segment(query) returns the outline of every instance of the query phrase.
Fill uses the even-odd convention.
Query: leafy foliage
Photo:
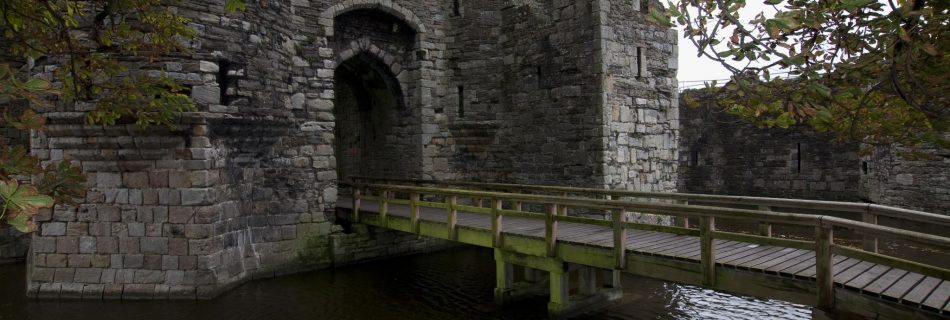
[[[26,130],[43,131],[47,120],[32,108],[42,108],[58,98],[65,103],[90,103],[96,107],[86,113],[86,121],[91,124],[113,125],[122,119],[130,119],[141,126],[156,125],[171,125],[179,112],[194,111],[195,107],[185,87],[151,64],[164,57],[187,53],[188,43],[197,33],[188,26],[189,19],[175,14],[170,7],[176,0],[0,0],[0,109],[4,110],[0,126]],[[30,220],[40,209],[52,207],[54,203],[75,204],[76,199],[83,197],[85,178],[81,169],[67,161],[50,162],[44,166],[22,145],[5,145],[0,139],[0,199],[3,205],[0,217],[22,232],[31,232],[37,227]],[[51,78],[36,77],[29,73],[36,63],[55,68]],[[226,11],[246,10],[243,0],[225,0]],[[14,116],[11,105],[28,102],[32,107]],[[34,184],[20,184],[31,176]],[[14,68],[15,62],[20,62],[21,68]]]
[[[947,95],[950,90],[950,27],[950,2],[931,0],[891,0],[884,2],[871,0],[816,1],[794,0],[765,0],[775,11],[774,16],[758,13],[750,19],[742,16],[740,10],[746,6],[746,0],[698,0],[669,3],[666,11],[652,11],[650,20],[670,26],[678,25],[683,28],[686,38],[698,48],[701,55],[724,66],[734,74],[724,86],[709,85],[706,90],[714,94],[717,104],[733,113],[770,127],[787,127],[795,123],[807,123],[818,130],[834,133],[839,140],[858,140],[872,145],[898,142],[910,145],[927,142],[948,146],[946,134],[950,124]]]

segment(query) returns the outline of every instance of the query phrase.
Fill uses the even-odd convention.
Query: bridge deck
[[[943,314],[950,314],[950,281],[940,279],[847,257],[834,255],[834,279],[836,286],[886,300]],[[814,251],[761,245],[717,239],[713,241],[715,246],[715,259],[717,266],[739,270],[807,281],[814,281],[816,273]],[[700,263],[700,237],[639,230],[629,230],[626,237],[628,254],[644,255]],[[558,242],[578,244],[609,249],[613,247],[613,232],[607,227],[567,222],[560,222],[558,226]],[[504,217],[504,234],[539,238],[543,241],[545,234],[545,224],[543,220],[514,217]],[[491,232],[491,223],[489,215],[460,211],[457,217],[457,227]],[[447,215],[446,210],[420,207],[419,220],[435,223],[446,223]],[[408,219],[410,215],[409,206],[389,203],[388,216]],[[377,201],[363,200],[360,212],[378,215]],[[338,207],[352,210],[352,200],[342,196],[338,201]]]

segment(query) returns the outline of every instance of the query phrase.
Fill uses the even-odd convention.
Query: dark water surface
[[[97,301],[35,300],[24,298],[25,272],[23,264],[0,266],[0,319],[141,320],[155,319],[200,320],[314,319],[545,319],[547,298],[541,297],[502,308],[493,303],[494,273],[493,253],[490,248],[460,247],[440,252],[399,258],[332,270],[325,270],[258,281],[249,282],[212,301]],[[824,314],[807,306],[781,301],[738,296],[690,286],[625,275],[623,282],[625,294],[623,301],[597,311],[581,315],[581,319],[827,319]]]

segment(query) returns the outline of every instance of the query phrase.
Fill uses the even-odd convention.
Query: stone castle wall
[[[830,135],[820,133],[802,124],[786,129],[759,128],[737,117],[708,107],[690,108],[682,105],[679,110],[681,119],[678,187],[680,192],[862,202],[866,202],[943,214],[950,214],[950,191],[947,187],[950,176],[950,151],[927,145],[914,150],[900,146],[878,147],[869,155],[861,156],[861,145],[857,143],[834,143]]]
[[[78,208],[59,206],[36,217],[41,230],[33,236],[29,257],[29,294],[38,297],[91,298],[209,298],[252,278],[439,248],[445,244],[388,231],[354,227],[355,233],[345,233],[333,223],[338,181],[345,173],[444,179],[448,178],[669,190],[675,166],[668,139],[675,139],[675,93],[668,89],[675,65],[670,63],[672,35],[658,28],[644,25],[642,14],[629,11],[621,1],[288,0],[249,3],[248,11],[226,14],[219,2],[184,1],[176,8],[179,15],[191,17],[199,39],[189,42],[191,53],[155,62],[130,62],[133,68],[151,73],[161,69],[190,88],[199,111],[183,115],[173,127],[145,129],[123,124],[111,128],[83,124],[82,111],[90,106],[58,106],[49,111],[49,131],[38,133],[29,141],[34,152],[45,161],[73,160],[87,172],[89,192]],[[625,46],[605,45],[608,41],[635,41],[646,49],[648,75],[634,81],[627,63],[632,53]],[[639,151],[624,158],[606,152],[614,132],[639,133],[621,143]],[[609,119],[604,115],[636,107],[637,118]],[[607,167],[615,162],[625,162],[625,173],[607,178]],[[635,24],[623,21],[623,15],[638,14]],[[603,35],[608,20],[617,35]],[[607,67],[604,55],[618,55]]]

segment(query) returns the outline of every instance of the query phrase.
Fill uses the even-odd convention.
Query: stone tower
[[[183,115],[175,128],[98,127],[84,124],[80,107],[63,107],[49,114],[49,131],[34,134],[30,142],[33,152],[46,160],[69,160],[80,164],[90,179],[90,192],[78,208],[59,206],[36,217],[41,229],[33,236],[29,259],[29,294],[41,297],[124,298],[209,298],[251,278],[331,265],[339,252],[332,218],[340,179],[356,175],[366,176],[472,180],[670,191],[675,190],[677,117],[675,32],[645,21],[653,2],[634,0],[477,0],[288,0],[250,1],[246,12],[226,14],[221,1],[183,0],[176,12],[190,18],[200,37],[190,44],[193,53],[140,67],[160,68],[189,86],[200,111]],[[409,252],[425,245],[399,245],[404,239],[391,235],[389,244]],[[393,252],[392,247],[349,256],[357,260]]]

